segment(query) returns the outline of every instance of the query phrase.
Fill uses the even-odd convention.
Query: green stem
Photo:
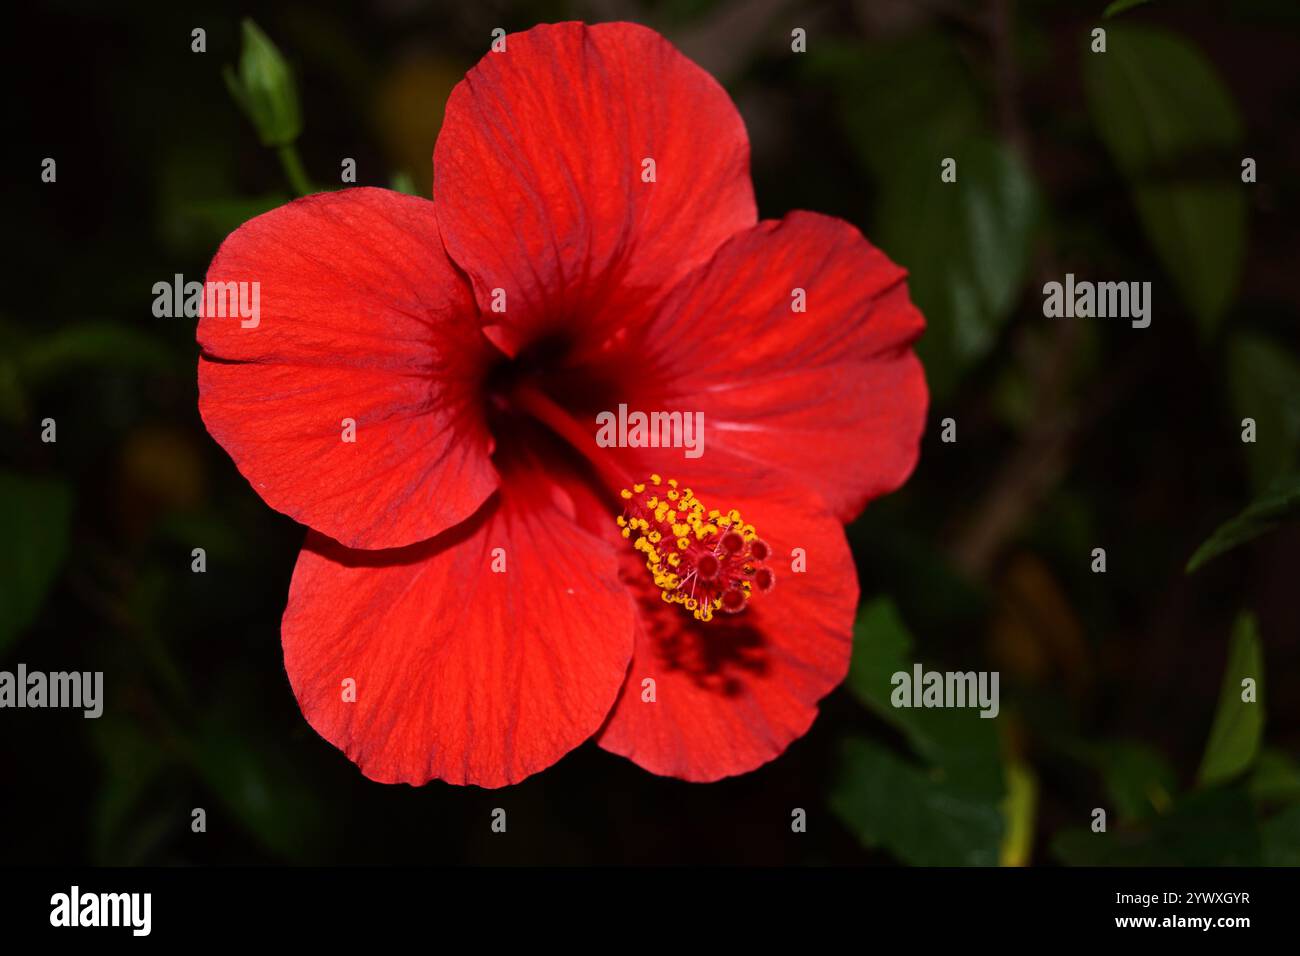
[[[277,154],[291,186],[298,196],[304,196],[316,191],[309,179],[304,168],[295,145],[291,143],[277,148]]]

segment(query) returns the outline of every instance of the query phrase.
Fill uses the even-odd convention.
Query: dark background
[[[1296,467],[1300,433],[1296,233],[1300,8],[1291,0],[1144,3],[1103,21],[1104,1],[749,2],[437,3],[389,0],[235,5],[51,3],[6,15],[4,292],[0,324],[0,669],[104,670],[106,711],[98,721],[67,711],[0,711],[0,862],[121,864],[243,862],[1300,863],[1300,573],[1300,529],[1288,524],[1185,574],[1186,561],[1216,528]],[[283,171],[224,87],[220,67],[238,62],[243,15],[255,19],[295,71],[305,125],[296,147],[316,184],[335,187],[342,157],[355,157],[362,186],[408,181],[427,196],[433,145],[448,90],[486,49],[494,26],[517,32],[541,21],[633,19],[658,28],[722,81],[746,117],[761,214],[808,208],[849,219],[911,271],[913,294],[930,321],[922,352],[934,394],[917,474],[850,528],[865,602],[854,680],[828,697],[810,733],[764,769],[711,786],[657,778],[591,744],[509,790],[373,784],[302,719],[283,670],[278,625],[303,529],[261,503],[197,417],[193,320],[153,317],[153,283],[201,278],[220,240],[242,221],[293,196]],[[935,668],[1001,672],[1002,717],[890,713],[860,676],[888,648]],[[1070,271],[1082,279],[1153,282],[1153,324],[1043,318],[1041,285]],[[1225,700],[1224,732],[1205,756],[1232,647],[1262,684],[1263,738]],[[939,184],[939,160],[959,158],[958,184]],[[1108,809],[1108,833],[1087,833],[1093,807]],[[490,833],[491,808],[508,809],[508,835]],[[1108,53],[1088,52],[1093,27],[1108,29]],[[808,833],[791,833],[791,808],[808,810]],[[808,53],[790,53],[792,28],[807,29]],[[191,808],[207,809],[208,832],[190,832]],[[1240,183],[1244,156],[1258,161],[1258,183]],[[207,548],[207,573],[189,571],[194,546]],[[45,156],[57,158],[57,184],[39,181]],[[192,28],[207,29],[207,53],[190,52]],[[1242,418],[1257,419],[1258,442],[1242,444]],[[1107,549],[1106,574],[1091,572],[1092,548]],[[45,417],[57,419],[58,443],[40,441]],[[938,440],[945,417],[957,421],[957,443]]]

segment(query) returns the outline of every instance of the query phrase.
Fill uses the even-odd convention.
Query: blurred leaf
[[[66,558],[73,501],[71,489],[63,481],[32,478],[0,470],[0,541],[5,542],[0,552],[0,652],[4,651],[36,618],[54,581]]]
[[[93,814],[94,855],[99,865],[135,865],[145,861],[149,853],[163,841],[167,831],[177,828],[176,818],[161,820],[141,811],[166,764],[163,748],[146,736],[135,724],[107,713],[103,719],[95,721],[91,733],[102,764],[103,774],[97,790]]]
[[[223,77],[232,96],[253,124],[264,146],[279,147],[290,145],[300,134],[302,126],[296,83],[291,70],[275,45],[250,18],[244,18],[242,22],[243,43],[238,73],[228,65],[223,69]]]
[[[189,633],[185,627],[165,628],[162,616],[169,599],[176,594],[175,580],[163,568],[150,564],[141,570],[125,594],[125,606],[134,624],[134,635],[136,639],[135,663],[147,665],[147,669],[180,705],[192,699],[185,673],[178,663],[171,646],[178,635]]]
[[[171,142],[163,153],[156,157],[154,180],[155,227],[160,241],[168,247],[173,262],[208,261],[218,243],[242,223],[289,200],[288,193],[268,193],[244,199],[237,150],[211,150],[210,140],[181,139]],[[225,117],[227,125],[237,130],[243,118]],[[220,135],[215,129],[208,132],[223,138],[236,135],[233,131],[223,130]]]
[[[975,134],[983,123],[983,113],[975,82],[953,40],[939,34],[920,33],[892,42],[869,44],[828,40],[814,44],[805,59],[810,74],[833,91],[844,130],[867,169],[880,179],[891,180],[919,164],[938,179],[938,158],[951,155],[952,146]]]
[[[866,846],[885,846],[906,862],[923,865],[958,862],[973,865],[997,865],[1003,836],[1005,785],[998,738],[992,720],[980,718],[976,708],[894,708],[890,702],[892,674],[912,670],[911,639],[892,602],[882,597],[863,609],[857,621],[848,688],[864,705],[902,732],[926,766],[915,766],[865,738],[846,741],[841,769],[830,798],[832,808]]]
[[[101,368],[117,371],[128,369],[162,371],[174,368],[175,356],[171,349],[152,335],[111,321],[92,321],[65,326],[45,337],[27,342],[17,354],[18,375],[27,383],[36,386],[62,375],[78,373],[87,368]]]
[[[916,159],[885,189],[879,222],[879,242],[894,260],[908,269],[910,295],[927,318],[927,331],[917,345],[933,395],[941,398],[955,385],[961,372],[989,353],[1024,284],[1039,201],[1030,171],[1011,149],[991,140],[969,139]],[[950,156],[957,161],[957,182],[942,183],[938,157]]]
[[[1273,478],[1295,468],[1300,437],[1300,364],[1291,353],[1270,339],[1254,334],[1243,334],[1234,337],[1230,345],[1228,359],[1229,383],[1237,419],[1252,418],[1256,424],[1256,442],[1244,444],[1253,484],[1258,489],[1265,488]]]
[[[289,201],[289,197],[281,193],[272,193],[266,195],[244,199],[223,199],[191,200],[182,204],[176,212],[175,234],[183,237],[202,236],[211,241],[219,242],[244,223]]]
[[[1178,790],[1176,773],[1165,757],[1145,744],[1132,741],[1115,741],[1097,745],[1095,752],[1095,762],[1103,777],[1108,798],[1114,807],[1120,822],[1140,820],[1167,810]]]
[[[1267,866],[1300,866],[1300,804],[1295,804],[1277,813],[1261,825],[1261,838],[1263,853],[1262,863]]]
[[[181,546],[187,555],[193,547],[200,545],[205,549],[208,560],[223,559],[234,563],[241,558],[246,542],[231,526],[229,518],[211,508],[189,511],[171,512],[164,516],[157,526],[158,533],[166,539]]]
[[[319,797],[300,774],[296,766],[263,746],[258,730],[241,717],[229,714],[209,717],[195,743],[193,754],[201,775],[225,808],[263,845],[289,860],[300,860],[311,845],[312,837],[321,824],[322,812]],[[209,812],[209,827],[214,815]]]
[[[1007,794],[1003,805],[1004,825],[1004,836],[1001,844],[999,861],[1001,866],[1027,866],[1032,856],[1038,793],[1037,781],[1028,765],[1018,762],[1009,762],[1007,766]]]
[[[1258,752],[1264,724],[1264,683],[1262,651],[1253,615],[1244,612],[1238,618],[1233,632],[1217,710],[1198,776],[1198,782],[1205,787],[1228,781],[1251,766]],[[1243,701],[1243,682],[1246,678],[1254,681],[1255,697],[1253,701]]]
[[[1300,768],[1291,756],[1279,750],[1264,747],[1257,759],[1248,786],[1251,796],[1258,804],[1282,804],[1300,800]]]
[[[980,717],[977,708],[895,708],[889,699],[895,688],[890,681],[894,673],[913,671],[912,640],[892,601],[880,597],[861,610],[855,624],[854,645],[847,685],[855,697],[878,716],[904,734],[919,756],[940,768],[962,775],[1000,799],[1004,785],[999,743],[994,720]]]
[[[1105,9],[1103,13],[1103,18],[1110,18],[1133,8],[1144,5],[1151,0],[1113,0]]]
[[[1261,861],[1260,836],[1249,797],[1240,788],[1194,791],[1177,802],[1169,813],[1153,818],[1137,829],[1110,826],[1105,833],[1094,833],[1087,827],[1062,830],[1052,841],[1052,854],[1066,864],[1080,866],[1223,866],[1258,865]]]
[[[1243,136],[1236,104],[1208,61],[1195,47],[1176,35],[1154,29],[1115,25],[1108,29],[1108,53],[1085,55],[1085,83],[1092,119],[1106,145],[1130,185],[1139,216],[1151,242],[1205,333],[1211,332],[1235,296],[1244,256],[1246,203],[1238,175],[1240,158],[1231,155]],[[1220,171],[1197,178],[1187,172],[1175,180],[1169,173],[1189,169],[1202,154]]]
[[[1276,528],[1285,522],[1296,520],[1300,515],[1300,472],[1278,478],[1267,489],[1238,515],[1221,525],[1197,550],[1188,562],[1186,570],[1189,575],[1214,558]]]
[[[927,773],[907,763],[871,741],[853,738],[844,742],[841,774],[829,794],[829,806],[866,847],[884,846],[901,859],[915,865],[947,865],[996,866],[1004,825],[997,800],[990,801],[986,793],[965,787],[955,781]]]
[[[937,33],[920,33],[887,43],[829,42],[815,44],[807,59],[809,72],[834,93],[842,127],[863,164],[877,180],[882,198],[878,219],[878,242],[897,261],[908,269],[910,294],[926,316],[929,329],[918,345],[932,394],[941,399],[953,388],[962,372],[988,352],[1023,283],[1038,206],[1037,192],[1028,169],[1010,149],[979,136],[985,122],[984,98],[955,41]],[[941,182],[941,160],[950,157],[957,161],[957,182]]]
[[[403,170],[394,173],[390,179],[390,188],[395,191],[409,195],[420,195],[412,177],[409,173]]]

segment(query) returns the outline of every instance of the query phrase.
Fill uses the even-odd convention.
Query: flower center
[[[651,475],[648,484],[636,483],[631,490],[623,489],[624,513],[616,519],[624,538],[631,540],[635,549],[645,555],[645,565],[666,602],[681,605],[698,620],[708,622],[716,612],[737,613],[744,609],[753,593],[771,590],[775,583],[775,573],[763,563],[770,557],[770,549],[735,509],[725,513],[708,509],[688,488],[679,490],[677,480]]]

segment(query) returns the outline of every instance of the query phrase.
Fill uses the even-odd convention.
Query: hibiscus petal
[[[470,276],[493,341],[510,353],[564,324],[587,323],[586,333],[614,328],[708,258],[724,239],[756,222],[746,131],[733,103],[715,80],[652,30],[631,23],[544,25],[506,37],[506,51],[487,54],[452,92],[434,154],[434,193],[447,252]],[[655,182],[643,182],[644,160],[654,160]],[[493,312],[494,288],[505,292],[504,311]]]
[[[507,483],[476,517],[435,540],[393,552],[351,551],[311,534],[295,571],[282,629],[286,669],[303,713],[318,733],[344,751],[373,781],[422,784],[431,779],[490,787],[509,785],[551,765],[598,730],[620,689],[632,648],[633,606],[618,578],[618,552],[607,540],[584,530],[574,521],[572,498],[553,488],[554,500]],[[344,701],[344,681],[355,681],[355,701]],[[505,572],[491,570],[503,554]]]
[[[603,748],[627,757],[651,772],[703,783],[747,772],[775,758],[812,725],[819,700],[842,681],[848,670],[858,589],[854,567],[841,524],[817,500],[757,479],[744,497],[686,480],[708,506],[725,511],[735,507],[773,549],[769,563],[778,579],[773,590],[753,596],[745,610],[734,616],[719,614],[707,623],[696,622],[678,606],[664,603],[638,556],[624,558],[624,579],[639,596],[635,650],[622,693],[597,741]],[[794,548],[804,549],[806,571],[792,571]],[[655,702],[642,699],[645,679],[655,680]]]
[[[924,319],[908,298],[904,273],[844,220],[797,211],[780,221],[766,221],[726,242],[708,264],[683,282],[629,342],[643,377],[627,379],[643,394],[628,397],[631,408],[703,411],[706,443],[698,467],[719,477],[755,464],[784,470],[819,494],[844,522],[853,519],[868,501],[900,487],[915,466],[929,401],[923,371],[910,345],[923,330]],[[803,290],[806,312],[793,312],[796,290]],[[660,455],[654,470],[672,471],[672,463]]]
[[[442,249],[432,202],[380,189],[360,188],[302,198],[245,223],[222,244],[207,274],[208,283],[259,282],[259,322],[247,329],[239,318],[206,316],[198,323],[200,411],[208,429],[267,504],[351,547],[398,547],[430,538],[470,516],[498,485],[489,457],[492,445],[476,396],[490,348],[479,332],[473,295]],[[344,419],[355,421],[354,441],[345,441]]]

